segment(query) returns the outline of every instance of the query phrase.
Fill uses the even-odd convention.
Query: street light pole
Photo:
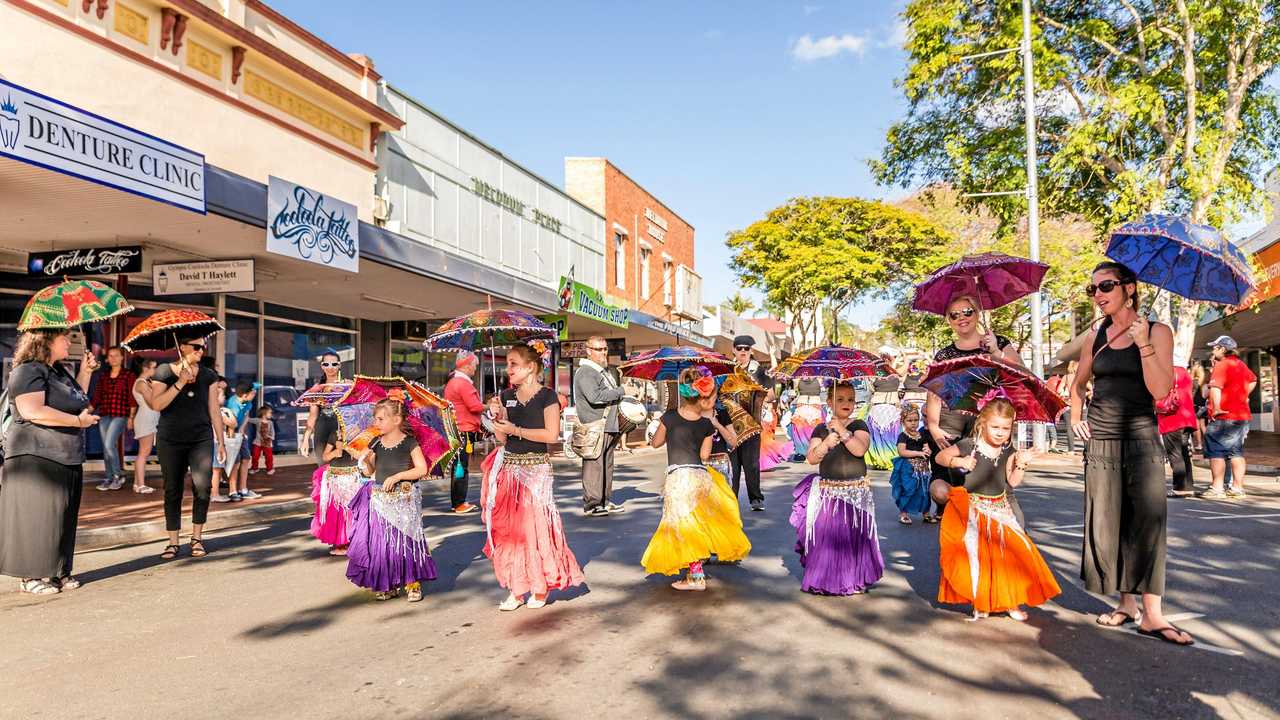
[[[1037,155],[1037,140],[1032,48],[1031,41],[1031,0],[1022,0],[1022,27],[1023,31],[1021,52],[1023,61],[1026,156],[1029,255],[1032,261],[1040,262]],[[1031,308],[1031,319],[1032,369],[1037,377],[1043,377],[1042,324],[1042,311],[1041,294],[1038,288],[1030,297]],[[1034,447],[1038,451],[1044,451],[1046,434],[1043,425],[1035,424],[1033,432]]]

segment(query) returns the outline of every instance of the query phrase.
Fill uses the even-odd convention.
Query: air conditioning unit
[[[674,301],[674,314],[694,320],[701,320],[702,307],[701,302],[701,278],[693,269],[681,264],[676,267]]]
[[[379,195],[374,197],[374,201],[372,213],[374,220],[380,224],[385,224],[390,218],[391,205],[388,199],[383,196]]]

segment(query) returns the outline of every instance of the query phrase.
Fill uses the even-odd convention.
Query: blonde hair
[[[977,416],[973,433],[974,439],[985,439],[987,425],[994,419],[1006,419],[1012,421],[1016,420],[1016,410],[1011,402],[1003,398],[994,398],[985,405]]]
[[[976,313],[981,311],[981,306],[976,297],[968,294],[957,294],[952,297],[947,304],[946,309],[949,313],[952,304],[963,301],[968,303]]]
[[[393,398],[387,397],[377,402],[374,407],[375,416],[379,411],[386,410],[399,419],[399,428],[405,435],[414,436],[413,428],[409,422],[407,410],[402,402]]]

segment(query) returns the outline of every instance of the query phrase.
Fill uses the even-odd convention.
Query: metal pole
[[[1035,262],[1040,260],[1036,126],[1032,47],[1031,42],[1031,0],[1022,0],[1022,52],[1024,83],[1028,220],[1029,258]],[[1031,343],[1033,347],[1032,370],[1039,377],[1043,376],[1042,330],[1041,325],[1042,316],[1041,295],[1038,290],[1030,296],[1031,309]],[[1044,426],[1038,423],[1034,427],[1034,446],[1037,451],[1044,451],[1046,434]]]

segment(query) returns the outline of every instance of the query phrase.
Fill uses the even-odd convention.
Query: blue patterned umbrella
[[[1248,261],[1244,253],[1213,227],[1194,223],[1182,217],[1152,213],[1139,220],[1122,225],[1112,233],[1105,254],[1111,259],[1126,265],[1136,272],[1139,280],[1153,285],[1185,298],[1237,306],[1254,287]]]

